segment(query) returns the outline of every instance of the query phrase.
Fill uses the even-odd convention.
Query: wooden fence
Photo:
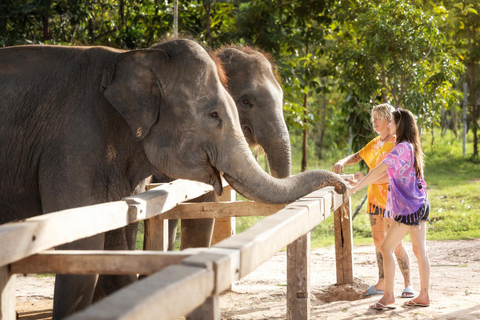
[[[15,319],[15,274],[38,273],[83,274],[145,274],[149,276],[118,291],[88,308],[69,317],[68,319],[175,319],[187,314],[189,319],[220,319],[219,294],[229,289],[234,282],[245,276],[283,248],[287,246],[287,319],[301,320],[310,318],[310,281],[309,267],[310,231],[335,211],[336,272],[338,284],[353,282],[352,255],[352,234],[350,220],[350,202],[341,195],[336,194],[331,187],[316,191],[288,205],[270,205],[247,201],[236,202],[228,187],[216,203],[183,203],[213,190],[210,186],[192,181],[178,180],[168,184],[162,184],[144,193],[115,202],[66,210],[0,226],[0,319]],[[167,219],[228,218],[241,216],[268,216],[244,232],[219,242],[208,248],[197,248],[174,252],[152,251],[57,251],[49,250],[56,246],[103,232],[116,229],[140,220],[145,220],[147,247],[162,250],[166,248]]]

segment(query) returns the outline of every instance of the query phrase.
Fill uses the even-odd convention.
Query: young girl
[[[430,207],[427,195],[425,182],[423,178],[423,157],[417,125],[413,114],[405,109],[397,109],[392,114],[392,119],[390,123],[390,133],[396,135],[396,145],[380,164],[372,170],[355,186],[347,191],[349,196],[370,183],[378,183],[382,181],[388,181],[389,185],[386,210],[386,215],[393,218],[395,222],[391,224],[381,248],[384,262],[385,280],[385,289],[381,300],[369,307],[378,310],[395,309],[394,282],[395,267],[393,251],[409,231],[413,249],[419,265],[421,291],[417,297],[405,303],[404,306],[411,307],[428,307],[430,303],[429,292],[430,265],[426,248],[426,221],[429,215]]]

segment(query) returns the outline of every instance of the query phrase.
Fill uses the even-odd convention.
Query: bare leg
[[[422,220],[419,226],[410,226],[410,236],[412,241],[412,245],[414,253],[418,261],[419,268],[421,289],[418,297],[414,299],[415,302],[427,305],[430,304],[429,293],[430,269],[430,264],[428,254],[426,248],[426,221]]]
[[[402,240],[399,245],[396,247],[394,252],[397,259],[398,264],[404,279],[404,284],[405,288],[411,285],[410,272],[410,266],[409,257],[403,244]],[[387,230],[393,221],[392,219],[386,219],[387,221]],[[401,296],[408,297],[412,297],[415,295],[406,293]]]
[[[408,226],[404,224],[393,222],[390,227],[388,231],[384,241],[381,247],[381,251],[383,256],[384,263],[385,279],[385,285],[384,294],[378,302],[385,305],[395,303],[394,290],[395,264],[395,260],[393,256],[393,253],[395,249],[400,243],[409,230]]]
[[[372,232],[372,236],[374,241],[376,252],[377,263],[379,272],[378,277],[379,277],[377,282],[375,285],[376,290],[384,291],[384,275],[383,258],[380,249],[386,235],[386,226],[385,221],[386,219],[377,215],[369,215]],[[364,294],[368,293],[364,290]]]

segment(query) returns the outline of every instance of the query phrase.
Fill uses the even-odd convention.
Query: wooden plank
[[[0,269],[0,319],[5,320],[12,320],[16,319],[15,302],[15,289],[14,285],[16,276],[10,272],[8,266],[1,266]]]
[[[230,237],[235,234],[235,218],[233,217],[227,217],[225,218],[216,218],[215,221],[214,229],[211,244],[213,245],[221,241]]]
[[[223,241],[214,246],[218,248],[237,249],[241,251],[240,277],[245,276],[281,249],[309,231],[323,220],[324,202],[322,197],[321,199],[297,201],[289,205],[283,210],[260,221],[250,228],[235,237],[230,238]]]
[[[179,179],[169,183],[160,184],[159,186],[137,195],[123,198],[131,207],[137,209],[131,211],[131,221],[144,220],[165,212],[173,208],[182,202],[196,198],[208,192],[213,190],[213,186],[199,182]]]
[[[205,268],[211,270],[215,273],[215,279],[214,294],[219,294],[226,290],[230,289],[232,283],[239,280],[240,258],[240,251],[236,250],[224,249],[212,247],[182,260],[181,264]]]
[[[98,320],[111,319],[118,319],[167,320],[176,319],[191,312],[203,303],[212,294],[214,283],[214,276],[213,272],[205,269],[181,265],[176,266],[170,266],[159,272],[143,279],[118,291],[88,308],[67,318],[71,320],[77,320],[94,319]]]
[[[268,216],[273,214],[284,208],[287,205],[280,205],[268,204],[251,201],[231,201],[229,202],[192,203],[181,203],[176,207],[161,215],[165,219],[192,219],[215,218],[239,217],[248,216]]]
[[[236,234],[236,224],[235,217],[225,217],[223,218],[217,218],[215,221],[213,233],[212,237],[211,246],[219,242]],[[228,186],[228,188],[224,188],[223,194],[217,197],[217,201],[236,201],[236,194],[235,190]]]
[[[54,250],[40,253],[11,264],[11,272],[23,274],[32,273],[80,274],[107,274],[111,275],[134,274],[151,274],[159,271],[170,265],[178,263],[191,255],[181,252],[167,252],[143,251],[83,251],[71,250],[53,251]]]
[[[160,216],[155,216],[151,218],[144,221],[144,250],[164,251],[168,251],[169,239],[169,224],[167,219],[164,219],[161,214]]]
[[[217,295],[210,297],[199,307],[197,308],[187,316],[186,315],[186,320],[221,320],[219,297],[220,296]]]
[[[22,222],[18,222],[8,223],[0,226],[0,241],[2,248],[0,252],[0,266],[5,265],[31,255],[56,246],[103,232],[126,226],[129,222],[128,215],[128,205],[123,201],[107,203],[65,210],[30,218]]]
[[[336,264],[337,284],[353,283],[353,237],[351,221],[351,202],[348,200],[347,202],[335,210],[334,217],[335,246]]]
[[[310,236],[310,232],[303,236],[302,236],[287,246],[287,320],[310,320]]]

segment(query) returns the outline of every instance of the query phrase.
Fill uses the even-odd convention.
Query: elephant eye
[[[214,118],[218,119],[219,117],[219,116],[218,112],[213,112],[209,114],[211,115],[210,116],[213,118]]]
[[[248,97],[244,96],[243,95],[240,99],[241,104],[245,107],[253,108],[253,104],[249,101]]]

